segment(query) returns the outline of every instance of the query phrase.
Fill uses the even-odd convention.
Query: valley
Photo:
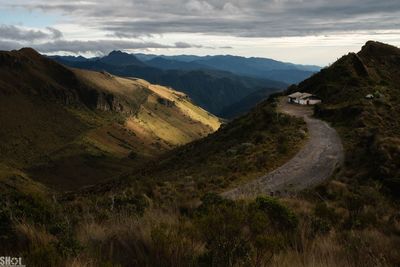
[[[29,266],[230,266],[399,266],[400,254],[396,248],[400,245],[399,189],[400,83],[400,48],[370,40],[356,53],[350,53],[305,80],[282,91],[283,87],[259,88],[265,80],[224,71],[217,63],[211,64],[219,70],[191,70],[183,60],[201,60],[195,57],[167,58],[171,63],[146,55],[134,55],[115,51],[104,57],[91,59],[68,57],[56,61],[29,48],[0,52],[0,246],[0,255],[20,255]],[[287,95],[296,92],[308,92],[321,98],[322,102],[310,107],[287,103]],[[145,63],[150,60],[155,64],[165,64],[162,71]],[[258,69],[259,60],[245,61]],[[223,111],[229,121],[213,115]],[[178,91],[185,86],[190,93]],[[302,66],[311,71],[316,66]],[[188,70],[172,69],[177,65]],[[175,83],[161,83],[170,79]],[[223,61],[232,58],[222,56]],[[215,60],[219,57],[201,59]],[[198,102],[208,98],[212,101]]]
[[[130,169],[134,165],[156,156],[175,147],[205,136],[217,130],[221,124],[220,119],[193,104],[185,94],[160,86],[153,85],[143,80],[121,78],[105,72],[96,72],[66,68],[40,55],[35,51],[28,48],[17,51],[0,53],[1,70],[0,86],[1,100],[1,126],[0,135],[5,142],[0,145],[1,159],[6,165],[31,174],[35,179],[58,189],[75,189],[112,178]],[[15,75],[21,78],[14,79]]]
[[[321,68],[317,67],[298,65],[260,58],[249,58],[230,56],[207,56],[203,57],[187,56],[161,56],[140,54],[136,55],[118,51],[113,51],[106,56],[99,58],[70,57],[54,56],[50,57],[58,62],[71,67],[101,71],[105,71],[123,77],[138,77],[153,83],[171,87],[185,93],[199,106],[218,116],[226,118],[233,118],[248,111],[257,103],[262,101],[271,94],[285,89],[289,83],[296,83],[310,76]],[[239,107],[240,112],[236,111],[238,102],[250,101],[250,103]]]

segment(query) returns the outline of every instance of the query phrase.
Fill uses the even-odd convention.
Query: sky
[[[251,57],[265,57],[288,62],[326,66],[348,52],[357,52],[366,41],[373,40],[400,46],[400,0],[164,0],[102,0],[66,1],[54,0],[50,1],[36,0],[0,0],[0,50],[10,50],[25,47],[32,47],[42,53],[51,54],[98,56],[106,54],[113,50],[120,50],[133,53],[145,53],[171,55],[184,54],[207,55],[227,54]]]

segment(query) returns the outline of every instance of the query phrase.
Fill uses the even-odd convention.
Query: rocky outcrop
[[[96,109],[104,111],[112,111],[121,113],[128,116],[136,114],[138,110],[138,106],[130,104],[128,101],[121,98],[112,94],[107,93],[103,92],[97,92],[96,101]]]

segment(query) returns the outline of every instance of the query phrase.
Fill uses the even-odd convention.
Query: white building
[[[318,97],[314,95],[309,93],[295,92],[295,93],[288,95],[288,102],[290,103],[294,103],[302,105],[314,105],[322,102],[322,100]]]

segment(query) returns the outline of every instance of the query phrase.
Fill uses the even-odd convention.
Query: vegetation
[[[0,165],[0,254],[19,254],[32,266],[400,266],[400,224],[397,181],[398,169],[398,110],[398,68],[399,50],[379,43],[368,43],[360,53],[348,55],[320,73],[290,90],[310,91],[323,97],[323,104],[316,107],[316,115],[331,122],[341,135],[346,151],[346,163],[329,181],[289,197],[276,198],[261,196],[255,199],[229,200],[222,198],[219,193],[277,167],[296,153],[308,136],[303,121],[277,113],[274,96],[260,104],[249,113],[221,127],[217,132],[197,141],[184,145],[141,165],[131,166],[121,175],[109,182],[67,193],[56,192],[32,180],[24,169],[13,166],[3,159]],[[108,164],[109,159],[100,154],[84,159],[91,163]],[[154,98],[154,104],[167,107],[180,104],[169,99],[164,101]],[[134,162],[142,156],[127,148],[126,160]],[[95,117],[81,111],[79,118],[84,122],[95,121]],[[106,134],[114,139],[121,137],[110,130]],[[76,125],[79,131],[86,132],[87,123],[82,129]],[[375,98],[365,99],[371,91]],[[155,87],[152,92],[164,93]],[[61,153],[72,153],[67,149]]]
[[[241,183],[258,177],[269,171],[274,169],[281,165],[293,156],[301,147],[307,136],[305,123],[300,119],[293,118],[276,112],[276,98],[272,96],[269,100],[257,106],[248,114],[236,119],[224,126],[214,134],[176,149],[159,157],[155,161],[146,163],[143,167],[135,170],[123,178],[124,186],[136,186],[142,190],[151,198],[159,200],[163,203],[175,202],[184,209],[186,204],[198,201],[202,195],[208,192],[220,192]],[[144,185],[142,181],[147,181]]]
[[[348,182],[365,182],[369,179],[381,181],[395,196],[400,197],[400,164],[398,156],[400,152],[400,120],[396,119],[400,116],[400,103],[399,99],[400,81],[398,61],[400,57],[400,49],[377,42],[368,42],[358,54],[350,54],[340,59],[336,63],[295,87],[290,88],[290,91],[309,91],[322,97],[326,104],[316,107],[316,115],[331,122],[338,130],[344,143],[346,151],[346,164],[343,177]],[[366,99],[367,94],[375,95],[373,99]]]
[[[2,141],[0,145],[0,162],[10,168],[15,168],[29,175],[33,178],[59,190],[69,190],[111,179],[129,171],[135,166],[168,150],[207,135],[218,129],[221,123],[219,119],[195,105],[182,93],[160,86],[150,84],[142,80],[125,79],[113,76],[105,72],[94,72],[69,69],[39,54],[31,49],[22,49],[18,51],[0,53],[1,66],[0,71],[0,137]],[[137,157],[132,158],[132,151],[136,153]]]
[[[137,77],[148,81],[155,84],[159,84],[170,87],[185,93],[199,106],[216,115],[221,116],[221,111],[225,108],[239,101],[248,95],[260,89],[265,89],[271,93],[279,90],[283,90],[287,85],[286,83],[273,80],[266,79],[266,74],[261,75],[262,77],[254,77],[242,76],[243,74],[237,74],[203,65],[198,68],[172,69],[164,70],[160,68],[163,63],[158,61],[154,67],[153,64],[148,65],[138,60],[132,55],[117,51],[115,51],[100,59],[90,60],[85,59],[72,61],[62,57],[55,57],[56,60],[63,64],[76,68],[100,71],[106,71],[112,74],[124,77]],[[297,76],[294,72],[298,73],[301,77],[308,77],[312,72],[291,69],[286,71],[286,75],[291,73]],[[243,61],[247,61],[242,58],[239,62],[221,64],[227,66],[237,65],[243,70]],[[288,67],[288,64],[279,63],[285,66]],[[199,64],[192,63],[194,67]],[[224,114],[230,116],[232,114]],[[278,74],[276,76],[283,76]]]

